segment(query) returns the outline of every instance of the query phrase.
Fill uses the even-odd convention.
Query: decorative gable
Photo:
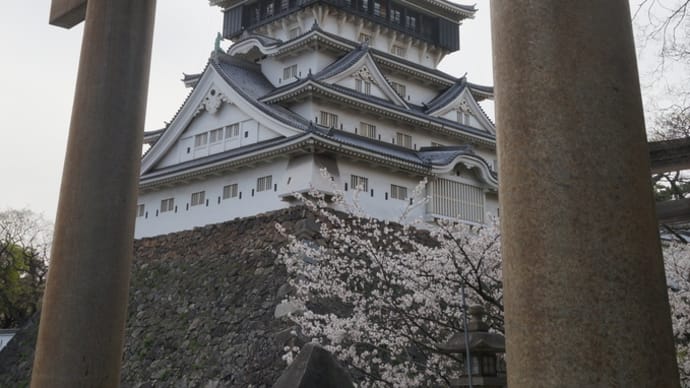
[[[432,103],[428,109],[427,114],[452,121],[474,128],[480,129],[495,136],[495,126],[487,116],[479,105],[466,84],[461,84],[453,87],[443,95],[438,96],[436,104]]]

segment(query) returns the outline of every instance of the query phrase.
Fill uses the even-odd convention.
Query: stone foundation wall
[[[291,326],[287,320],[274,318],[275,307],[283,297],[287,276],[284,266],[276,262],[276,253],[286,241],[277,232],[274,226],[278,221],[291,230],[296,222],[304,217],[304,208],[292,208],[279,211],[157,237],[137,240],[135,244],[122,375],[122,387],[271,387],[286,366],[281,358],[283,346],[295,340],[289,333]],[[35,317],[0,353],[0,387],[28,386],[39,317]]]

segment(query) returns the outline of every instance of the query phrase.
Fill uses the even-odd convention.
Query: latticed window
[[[407,188],[405,187],[391,184],[390,195],[391,198],[394,199],[406,200],[408,196],[407,193]]]
[[[256,191],[258,192],[270,190],[272,185],[272,177],[270,174],[269,176],[265,176],[257,178],[257,186]]]
[[[283,79],[286,80],[297,76],[297,63],[292,65],[284,68],[283,73]]]
[[[412,137],[409,135],[402,133],[397,132],[396,137],[396,144],[408,148],[412,148]]]
[[[357,189],[363,191],[368,191],[368,178],[355,175],[351,175],[351,186],[353,189]]]
[[[139,204],[137,207],[137,217],[143,217],[145,214],[145,205],[143,204]]]
[[[466,125],[470,125],[471,119],[471,115],[470,113],[458,110],[457,113],[457,121],[462,124]]]
[[[391,53],[397,56],[404,57],[405,57],[406,53],[406,48],[401,46],[395,45],[393,45],[391,49]]]
[[[329,112],[321,111],[320,114],[320,119],[321,125],[328,127],[332,127],[334,128],[338,126],[338,116],[335,114]]]
[[[195,206],[204,204],[205,202],[205,191],[202,191],[198,192],[192,193],[191,200],[191,206]]]
[[[401,97],[405,98],[406,94],[406,86],[404,85],[393,81],[392,83],[391,81],[391,86],[395,92],[401,96]]]
[[[281,11],[284,11],[288,9],[289,7],[289,0],[281,0]]]
[[[367,137],[372,138],[376,138],[377,134],[376,133],[376,126],[372,124],[361,122],[360,125],[360,134]]]
[[[240,125],[239,123],[235,123],[225,127],[226,131],[225,136],[227,138],[238,137],[239,135]]]
[[[435,214],[450,217],[457,217],[463,220],[479,223],[484,223],[484,194],[481,188],[467,184],[439,178],[431,182],[432,197],[431,200],[431,212]]]
[[[161,200],[160,212],[162,213],[174,210],[174,198],[167,198],[169,199],[165,199]]]
[[[223,128],[218,128],[220,129],[217,129],[210,131],[210,142],[213,143],[223,140]]]
[[[233,184],[227,185],[223,187],[223,199],[233,198],[238,196],[238,184],[234,183],[236,184]]]
[[[360,92],[367,95],[371,94],[371,82],[360,79],[355,79],[355,87],[356,91]]]
[[[208,133],[203,133],[195,136],[195,147],[199,147],[204,146],[208,143]]]

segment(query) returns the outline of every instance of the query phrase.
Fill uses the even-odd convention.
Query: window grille
[[[227,185],[223,187],[223,199],[233,198],[238,196],[238,184],[234,183],[236,184],[233,184]]]
[[[137,217],[143,217],[145,214],[145,205],[143,204],[139,204],[137,207]]]
[[[390,195],[392,199],[396,199],[405,200],[407,199],[407,188],[402,186],[399,186],[391,184]]]
[[[210,131],[210,143],[214,143],[223,140],[223,128],[218,128],[220,129],[217,129]]]
[[[364,192],[368,192],[368,178],[355,175],[351,175],[351,187],[354,189],[360,190]]]
[[[396,144],[408,148],[412,148],[412,137],[409,135],[402,133],[397,132],[396,137]]]
[[[169,199],[165,199],[161,200],[160,212],[162,213],[174,210],[174,198],[167,198]]]
[[[355,87],[356,91],[369,95],[371,94],[371,82],[362,80],[360,79],[355,79]]]
[[[391,51],[391,53],[397,56],[404,57],[405,57],[406,53],[406,48],[401,46],[395,45],[393,45]]]
[[[270,174],[269,176],[265,176],[257,178],[257,186],[256,191],[258,192],[270,190],[272,186],[272,177]]]
[[[239,123],[235,123],[225,127],[226,131],[225,136],[227,138],[238,137],[239,135],[240,126]]]
[[[284,68],[283,73],[283,78],[284,80],[288,80],[292,78],[297,76],[297,63],[292,65]]]
[[[338,124],[338,116],[335,114],[329,112],[321,111],[320,113],[320,117],[321,125],[324,126],[328,127],[337,128]]]
[[[199,147],[204,146],[208,143],[208,133],[203,133],[195,136],[195,147]]]
[[[361,122],[360,125],[360,135],[375,139],[377,135],[376,132],[376,126],[372,124]]]
[[[463,220],[479,223],[484,223],[484,194],[481,188],[462,183],[439,178],[431,183],[432,196],[431,203],[431,212],[435,214],[450,217],[457,217]]]
[[[391,86],[396,93],[402,97],[405,98],[406,94],[406,86],[402,84],[395,82],[391,82]]]
[[[192,193],[191,200],[191,206],[195,206],[204,204],[205,200],[205,191],[202,191],[198,192]]]

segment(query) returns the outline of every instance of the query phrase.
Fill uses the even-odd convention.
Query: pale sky
[[[50,0],[3,0],[3,11],[0,15],[0,70],[3,80],[0,90],[0,137],[2,144],[0,155],[0,175],[3,181],[0,191],[0,209],[26,207],[43,214],[49,219],[54,219],[57,204],[83,28],[83,24],[68,30],[47,25]],[[146,125],[146,131],[162,128],[165,121],[170,121],[189,91],[180,81],[183,72],[194,73],[202,70],[214,46],[215,35],[222,29],[222,15],[218,7],[209,7],[207,0],[158,0]],[[467,72],[469,81],[492,86],[491,43],[489,21],[489,0],[473,0],[462,4],[477,3],[478,12],[475,19],[466,21],[461,27],[461,50],[447,57],[439,68],[459,78]],[[225,42],[222,47],[227,48],[230,42]]]

